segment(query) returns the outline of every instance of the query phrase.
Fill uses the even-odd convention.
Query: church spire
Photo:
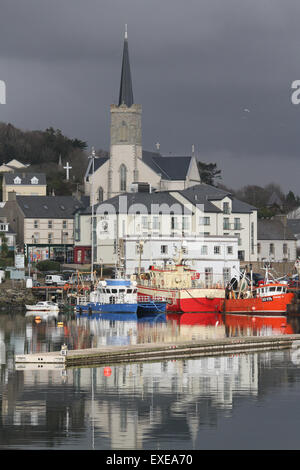
[[[125,25],[125,32],[123,52],[122,68],[121,77],[120,89],[119,98],[119,106],[124,104],[128,107],[131,107],[133,103],[133,97],[132,84],[130,68],[129,55],[128,46],[128,42],[127,25]]]

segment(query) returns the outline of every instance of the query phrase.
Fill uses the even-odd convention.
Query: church
[[[158,191],[184,190],[201,182],[198,168],[195,156],[164,156],[157,152],[144,151],[142,147],[142,106],[134,102],[132,82],[129,58],[128,38],[127,31],[125,31],[119,98],[118,105],[112,104],[110,108],[110,151],[108,157],[100,157],[90,158],[84,180],[84,186],[85,194],[90,196],[91,203],[98,203],[123,193],[130,192],[135,184],[151,183],[151,190]]]

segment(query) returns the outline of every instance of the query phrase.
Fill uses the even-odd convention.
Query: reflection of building
[[[24,246],[32,261],[38,261],[46,259],[51,259],[62,261],[72,262],[73,258],[73,221],[74,213],[78,208],[83,207],[83,203],[74,197],[70,196],[16,196],[15,193],[9,193],[9,199],[4,206],[3,211],[11,225],[12,229],[16,231],[17,235],[17,242],[20,247]]]

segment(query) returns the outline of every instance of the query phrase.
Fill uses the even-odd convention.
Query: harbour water
[[[167,341],[184,341],[191,339],[223,338],[228,336],[288,334],[300,332],[300,316],[278,317],[254,317],[212,314],[161,315],[148,319],[90,316],[60,315],[56,317],[28,316],[24,314],[0,313],[0,398],[1,402],[0,449],[113,450],[174,449],[299,449],[300,352],[296,349],[171,361],[124,364],[64,369],[60,364],[41,367],[31,364],[19,369],[13,359],[15,354],[59,350],[65,342],[71,350],[110,344],[131,344]]]

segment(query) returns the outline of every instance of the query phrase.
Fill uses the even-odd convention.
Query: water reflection
[[[297,388],[297,397],[300,386],[300,369],[292,363],[292,350],[254,354],[137,364],[110,366],[111,373],[106,375],[104,367],[94,368],[77,368],[64,371],[56,370],[36,370],[30,365],[23,371],[10,369],[5,376],[1,376],[1,410],[0,447],[30,447],[117,449],[163,449],[222,448],[225,437],[221,427],[224,419],[234,422],[239,410],[246,402],[250,413],[262,413],[261,404],[267,400],[268,395],[275,395],[274,390],[285,390],[288,385]],[[249,446],[254,448],[261,445],[260,440],[264,438],[259,433]],[[273,427],[277,416],[272,416],[269,432],[275,433]],[[231,444],[234,448],[236,436],[232,435]],[[281,432],[281,443],[285,442],[284,432]],[[242,435],[245,424],[240,423]],[[243,443],[245,449],[249,444]]]
[[[146,318],[139,318],[135,315],[123,315],[95,314],[91,316],[85,315],[77,316],[73,314],[59,314],[54,316],[50,313],[35,315],[21,314],[0,314],[0,361],[2,361],[4,348],[8,349],[13,354],[19,354],[60,350],[62,344],[66,343],[69,349],[79,349],[94,348],[107,345],[123,345],[158,342],[169,342],[196,341],[204,339],[215,339],[236,336],[245,336],[252,335],[257,336],[300,333],[300,315],[276,316],[261,316],[208,313],[163,314]]]
[[[168,315],[139,320],[135,317],[125,318],[97,315],[90,317],[60,314],[57,318],[44,317],[39,319],[19,314],[1,314],[0,322],[0,447],[107,449],[133,449],[252,448],[292,448],[297,435],[297,412],[300,389],[300,349],[193,359],[122,365],[106,365],[109,367],[64,369],[61,364],[44,366],[14,364],[13,353],[58,350],[65,341],[72,348],[95,347],[108,344],[133,344],[149,342],[194,340],[226,336],[300,333],[299,316],[277,317],[255,317],[244,315],[198,314]],[[247,429],[252,419],[255,423],[255,430],[264,428],[265,432],[255,433],[249,437]]]

